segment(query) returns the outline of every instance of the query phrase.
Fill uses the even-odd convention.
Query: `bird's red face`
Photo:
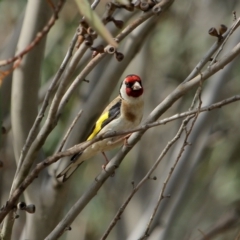
[[[136,98],[142,95],[143,93],[143,89],[140,76],[134,75],[128,75],[124,80],[123,84],[125,85],[126,93],[128,96]]]

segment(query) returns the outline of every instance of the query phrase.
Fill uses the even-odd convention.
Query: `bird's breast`
[[[135,122],[137,118],[137,116],[134,112],[130,111],[125,111],[125,116],[127,121],[131,122]]]
[[[121,112],[126,122],[131,122],[129,123],[133,126],[130,127],[136,127],[141,121],[143,113],[143,102],[141,101],[137,102],[139,103],[131,104],[127,103],[129,102],[123,101],[122,104]]]

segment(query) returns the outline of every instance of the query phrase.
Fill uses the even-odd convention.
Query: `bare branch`
[[[21,60],[21,67],[16,69],[13,74],[11,110],[11,115],[13,138],[14,152],[16,161],[19,158],[22,147],[23,147],[32,125],[37,115],[38,103],[38,88],[40,80],[41,64],[43,59],[46,39],[46,34],[54,23],[61,8],[64,2],[62,1],[54,1],[59,3],[58,4],[51,19],[50,17],[52,12],[46,2],[36,1],[30,1],[27,5],[27,7],[17,49],[22,49],[28,46],[31,51]],[[11,237],[14,220],[11,213],[4,223],[1,233],[3,238],[10,239]],[[12,189],[14,189],[15,180],[13,181]],[[32,196],[28,190],[28,196]]]
[[[202,85],[201,81],[199,87],[197,90],[194,98],[193,99],[190,109],[192,108],[195,102],[196,97],[198,97],[199,101],[198,110],[195,115],[196,116],[188,116],[183,122],[181,128],[182,126],[182,131],[185,131],[185,137],[181,148],[180,149],[175,161],[168,174],[163,184],[163,186],[160,192],[157,202],[155,206],[152,214],[145,230],[143,236],[138,239],[141,240],[148,239],[150,228],[153,222],[153,220],[156,214],[160,204],[163,199],[166,198],[164,195],[166,187],[178,163],[182,155],[185,150],[185,147],[189,145],[188,140],[190,134],[197,119],[200,112],[201,104],[202,104],[201,97]],[[191,118],[193,118],[191,125],[189,130],[187,130],[187,125]]]
[[[122,205],[111,222],[109,226],[104,234],[101,239],[101,240],[105,240],[117,222],[120,218],[128,204],[132,198],[135,194],[140,188],[151,176],[151,175],[155,169],[156,169],[160,162],[164,157],[169,150],[173,145],[180,137],[187,123],[193,116],[189,116],[186,120],[184,120],[178,131],[176,135],[167,145],[163,150],[158,158],[154,164],[148,172],[144,177],[137,185],[133,190],[132,192],[127,199]]]
[[[61,76],[65,69],[69,61],[72,56],[72,53],[77,39],[77,35],[75,34],[71,42],[70,46],[64,59],[50,86],[49,87],[46,95],[45,96],[42,106],[29,133],[25,143],[22,149],[15,177],[18,173],[20,168],[22,165],[23,161],[25,158],[28,151],[38,132],[38,128],[43,118],[49,102],[49,100],[53,92],[59,81]]]
[[[185,82],[189,81],[190,80],[199,74],[199,70],[200,72],[204,66],[209,62],[212,56],[222,45],[222,44],[225,40],[228,37],[236,30],[239,24],[235,24],[235,22],[232,27],[223,35],[221,39],[218,39],[209,50],[203,58],[196,66],[190,74],[184,81]],[[215,62],[216,61],[212,62],[215,63]]]
[[[32,42],[23,50],[15,56],[9,59],[0,61],[0,67],[3,66],[5,66],[12,63],[17,60],[20,59],[34,48],[42,39],[49,31],[51,28],[55,23],[58,18],[58,15],[65,1],[66,0],[59,0],[59,1],[56,8],[54,8],[54,13],[52,17],[51,17],[49,21],[44,28],[40,31]]]
[[[61,77],[67,66],[72,56],[73,51],[78,37],[76,32],[70,44],[70,46],[64,59],[60,67],[51,84],[45,97],[40,111],[32,127],[28,136],[25,144],[22,150],[14,180],[14,184],[11,189],[13,189],[24,179],[25,172],[29,170],[31,165],[35,158],[36,157],[32,157],[37,153],[37,149],[41,147],[49,133],[56,123],[55,114],[55,109],[58,105],[58,101],[56,101],[56,97],[54,98],[49,111],[48,117],[45,124],[39,133],[40,137],[36,140],[36,136],[38,132],[38,128],[43,118],[51,96],[53,92],[57,86]],[[69,67],[65,73],[64,78],[63,76],[62,84],[67,81],[70,77],[74,69],[76,68],[77,64],[85,52],[87,48],[84,46],[78,50],[74,56],[74,59],[70,62]],[[25,158],[28,153],[30,161],[26,160],[25,168],[21,174],[19,174],[20,169]],[[98,1],[94,1],[91,8],[96,8]],[[29,150],[31,146],[33,151],[29,154]],[[33,146],[31,145],[36,144]]]
[[[201,240],[212,239],[219,235],[224,233],[230,230],[239,225],[239,221],[240,219],[238,211],[239,211],[238,207],[237,207],[233,209],[232,209],[221,217],[211,228],[206,233],[205,230],[203,235],[203,232],[199,229],[198,229],[202,234],[203,236],[197,240]],[[239,234],[236,239],[234,240],[238,240],[239,238]]]
[[[74,119],[72,123],[68,129],[61,143],[60,144],[59,148],[58,148],[57,152],[61,152],[63,147],[64,147],[64,145],[66,141],[74,127],[80,117],[82,113],[82,110],[80,110],[76,117]]]
[[[235,30],[236,30],[240,23],[240,18],[238,18],[234,23],[226,34],[224,40],[223,40],[221,45],[219,49],[216,54],[212,60],[210,64],[211,65],[209,66],[214,65],[212,64],[216,62],[216,59],[219,55],[223,49],[224,46],[229,39],[229,38]]]

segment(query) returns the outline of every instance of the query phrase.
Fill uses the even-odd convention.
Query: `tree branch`
[[[65,2],[65,0],[59,0],[59,1],[56,8],[54,8],[54,13],[44,28],[38,33],[33,41],[23,50],[15,56],[6,60],[1,60],[0,63],[0,67],[8,65],[16,61],[17,60],[22,59],[24,55],[25,55],[31,51],[43,38],[49,31],[51,28],[55,23],[58,18],[58,15],[62,7]]]
[[[185,150],[185,147],[189,145],[188,141],[190,134],[192,131],[194,125],[199,115],[201,106],[202,105],[201,94],[202,88],[202,84],[200,81],[200,85],[196,92],[195,96],[192,102],[190,109],[193,107],[197,97],[199,100],[198,110],[195,115],[191,116],[189,116],[184,120],[182,124],[182,130],[186,131],[185,132],[185,137],[184,139],[181,147],[175,161],[170,169],[169,173],[164,182],[157,201],[152,214],[142,237],[139,238],[139,240],[143,240],[148,238],[151,225],[152,225],[154,218],[155,217],[160,204],[163,199],[166,198],[164,195],[166,187],[182,155]],[[187,125],[191,118],[193,118],[191,125],[189,130],[187,130]]]
[[[189,116],[188,118],[184,120],[179,129],[176,135],[167,145],[163,150],[160,155],[151,168],[147,173],[137,185],[137,186],[133,188],[133,190],[126,200],[119,209],[104,234],[101,238],[101,240],[105,240],[108,236],[111,231],[116,224],[119,219],[120,221],[120,218],[128,204],[132,198],[135,194],[146,181],[150,179],[151,175],[153,172],[157,167],[161,161],[165,156],[169,150],[180,137],[186,126],[186,125],[191,118],[193,118],[193,116]]]
[[[234,31],[236,30],[239,25],[239,18],[237,21],[238,24],[234,23],[233,24],[229,30],[224,34],[223,35],[221,39],[217,39],[217,40],[209,50],[203,58],[196,66],[190,74],[184,81],[185,82],[189,81],[190,80],[194,77],[198,75],[199,73],[203,68],[210,60],[213,55],[222,45],[225,40],[229,38]],[[217,53],[216,57],[218,55]],[[212,62],[215,63],[215,62],[216,61]]]

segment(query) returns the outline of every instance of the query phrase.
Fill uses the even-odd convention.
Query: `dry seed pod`
[[[111,17],[114,12],[116,8],[116,7],[112,2],[108,2],[106,5],[106,11],[105,11],[103,16],[102,18],[102,22],[105,24],[109,22]]]
[[[138,0],[134,2],[134,7],[139,8],[140,6],[140,2],[141,4],[140,0]]]
[[[97,38],[97,35],[96,31],[94,31],[90,26],[87,30],[87,32],[90,36],[91,35],[92,38],[95,39]]]
[[[91,46],[93,45],[93,40],[91,38],[90,40],[86,40],[84,41],[85,45],[90,47]]]
[[[122,7],[131,12],[134,11],[134,4],[130,3],[129,5],[122,5]]]
[[[149,5],[150,4],[146,3],[141,2],[140,5],[140,9],[143,11],[147,11],[149,9]]]
[[[105,6],[107,11],[112,10],[113,10],[117,7],[111,2],[109,2],[105,5],[107,6]]]
[[[80,19],[80,24],[83,28],[87,29],[89,26],[87,22],[83,19],[81,21]]]
[[[148,0],[147,2],[151,8],[152,7],[155,5],[155,4],[153,0]]]
[[[151,6],[155,5],[155,2],[152,0],[148,0],[147,3]]]
[[[36,209],[35,205],[33,204],[29,204],[29,206],[28,204],[24,210],[28,212],[29,213],[35,213]]]
[[[152,12],[155,14],[157,14],[161,12],[161,10],[162,10],[160,6],[155,6],[152,8]]]
[[[103,50],[107,53],[110,54],[114,54],[116,50],[113,46],[108,46]]]
[[[81,27],[79,26],[76,31],[77,35],[80,35],[81,29]]]
[[[212,28],[214,27],[210,28],[208,32],[209,34],[209,35],[217,37],[219,37],[219,35],[216,29],[217,28]]]
[[[83,35],[84,39],[84,40],[88,40],[92,39],[91,35],[87,33]]]
[[[72,230],[71,226],[69,226],[65,228],[64,231],[71,231]]]
[[[115,20],[113,17],[112,20],[116,27],[120,29],[123,27],[124,23],[124,22],[120,20]]]
[[[97,54],[102,53],[104,53],[104,46],[102,45],[100,45],[96,47],[91,47],[92,52],[93,50],[92,57],[93,59],[96,55],[97,57]]]
[[[121,53],[116,51],[115,54],[115,56],[118,62],[119,60],[119,62],[122,61],[124,59],[124,55]]]
[[[88,34],[84,34],[83,37],[84,37],[84,41],[86,46],[92,46],[93,42],[93,41],[92,37]]]
[[[24,202],[19,202],[17,205],[17,209],[22,210],[24,210],[26,207],[26,203]]]
[[[92,58],[96,57],[99,53],[100,52],[94,51],[92,53]]]
[[[91,50],[96,51],[100,53],[104,53],[104,46],[103,45],[99,45],[95,47],[91,47]]]
[[[87,30],[85,28],[81,27],[77,29],[77,33],[78,37],[79,35],[83,35],[87,33]]]
[[[218,30],[220,35],[222,35],[226,32],[228,28],[223,24],[221,24]]]

